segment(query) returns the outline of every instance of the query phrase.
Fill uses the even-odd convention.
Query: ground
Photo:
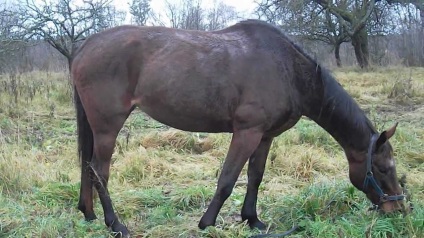
[[[375,68],[365,73],[353,68],[338,69],[333,72],[336,78],[358,102],[379,130],[387,129],[399,121],[397,132],[391,142],[394,148],[399,176],[406,173],[408,186],[415,208],[413,213],[405,217],[401,214],[381,215],[368,209],[371,205],[364,195],[350,184],[347,175],[347,162],[340,146],[321,128],[305,117],[296,126],[279,137],[272,146],[263,183],[260,187],[258,204],[259,216],[267,225],[270,233],[282,233],[297,223],[302,228],[291,237],[365,237],[414,237],[421,237],[424,232],[424,109],[424,68],[393,67],[389,68]],[[0,76],[0,237],[107,237],[111,234],[104,225],[101,207],[96,197],[96,211],[99,219],[92,222],[85,222],[81,213],[76,209],[79,190],[79,163],[76,154],[76,129],[71,86],[66,74],[58,73],[34,72],[27,74]],[[261,233],[256,230],[250,230],[246,224],[240,222],[240,212],[245,193],[246,171],[242,172],[231,197],[226,202],[217,220],[217,226],[201,231],[196,227],[215,190],[218,175],[229,144],[230,134],[188,133],[170,129],[150,119],[141,112],[137,111],[132,114],[120,134],[113,158],[109,188],[114,205],[123,223],[127,225],[133,237],[247,237]]]

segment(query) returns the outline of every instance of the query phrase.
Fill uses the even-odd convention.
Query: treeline
[[[337,65],[352,64],[351,58],[355,59],[357,64],[362,68],[368,68],[370,64],[385,64],[400,63],[410,66],[424,66],[424,46],[423,42],[424,20],[424,0],[419,0],[262,0],[257,9],[257,13],[268,21],[281,26],[287,33],[305,42],[313,47],[312,51],[317,55],[328,55],[316,48],[316,41],[321,42],[330,47],[329,50],[334,53],[334,59]],[[344,49],[346,56],[342,56],[342,47],[349,50]],[[351,45],[348,49],[346,45]]]
[[[238,12],[236,8],[226,4],[224,0],[214,0],[212,4],[205,4],[200,0],[163,0],[161,11],[154,11],[151,6],[151,0],[132,0],[127,3],[130,10],[128,14],[118,9],[112,4],[112,0],[93,0],[89,1],[65,0],[21,0],[18,5],[9,3],[0,4],[0,73],[33,71],[31,70],[60,71],[67,70],[74,51],[90,34],[115,26],[129,22],[136,25],[159,25],[177,28],[209,31],[223,28],[244,18],[259,18],[280,26],[285,32],[319,61],[331,66],[356,65],[362,68],[367,68],[371,65],[391,65],[424,66],[424,0],[276,0],[267,0],[257,1],[257,8],[250,14]]]

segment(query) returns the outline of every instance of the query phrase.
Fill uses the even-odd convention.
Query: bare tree
[[[132,21],[136,24],[141,26],[145,25],[148,19],[151,12],[150,3],[151,0],[132,0],[133,1],[129,4],[130,12],[131,16],[132,14]]]
[[[168,18],[170,22],[170,26],[174,28],[188,29],[195,30],[215,30],[223,28],[238,17],[238,14],[234,7],[227,5],[222,1],[214,1],[212,8],[205,8],[202,4],[202,0],[180,0],[180,2],[171,2],[167,0],[165,2],[166,7],[165,12],[166,18]]]
[[[416,9],[418,9],[420,13],[421,22],[421,26],[424,30],[424,1],[422,0],[388,0],[386,1],[390,4],[404,4],[402,5],[410,4],[414,5]]]
[[[17,31],[16,32],[15,26],[19,25],[19,18],[16,12],[8,8],[4,5],[0,5],[0,72],[4,72],[7,64],[14,60],[13,56],[17,55],[17,51],[23,49],[26,45],[22,39],[22,35]]]
[[[12,34],[11,29],[13,24],[14,18],[14,17],[13,13],[4,7],[4,6],[0,5],[0,47],[1,45],[0,51],[0,55],[10,49],[8,47],[12,40],[10,35]]]
[[[351,37],[351,42],[354,48],[356,58],[360,67],[363,68],[368,68],[369,64],[368,34],[366,26],[371,14],[374,10],[376,1],[374,0],[346,0],[338,1],[336,5],[333,1],[323,0],[313,0],[316,2],[324,9],[326,9],[339,19],[340,22],[347,33]]]
[[[306,4],[301,1],[291,0],[285,1],[281,1],[277,4],[273,4],[268,0],[259,4],[256,13],[261,17],[265,17],[267,21],[271,22],[283,28],[285,32],[291,35],[300,37],[303,39],[310,41],[320,41],[332,46],[337,65],[337,66],[341,67],[340,48],[341,44],[350,40],[349,36],[341,23],[328,9],[324,9],[318,4],[314,2],[310,2]]]
[[[385,1],[381,0],[341,0],[336,2],[325,0],[313,0],[321,5],[324,9],[327,9],[339,19],[350,38],[353,46],[358,63],[362,68],[367,68],[369,65],[369,58],[368,39],[369,35],[377,35],[394,33],[392,28],[391,30],[389,24],[390,20],[389,17],[392,16],[385,6],[386,3],[403,2],[411,3],[418,7],[424,8],[424,1],[420,0],[389,0]]]
[[[19,9],[19,13],[21,17],[21,23],[20,27],[24,30],[27,39],[32,39],[40,37],[57,50],[66,58],[70,67],[74,50],[75,50],[78,43],[85,39],[89,35],[104,29],[118,24],[123,21],[125,14],[118,11],[110,4],[111,0],[97,0],[83,1],[83,4],[77,4],[77,0],[54,0],[50,1],[46,0],[39,1],[31,0],[26,0],[20,3]]]
[[[413,66],[424,66],[424,4],[424,0],[387,0],[388,3],[397,7],[397,12],[401,19],[402,25],[405,26],[401,30],[403,33],[403,42],[402,46],[403,50],[403,56],[407,64]],[[419,17],[415,14],[419,11]]]
[[[335,1],[329,0],[305,0],[301,1],[295,1],[296,4],[310,6],[309,8],[303,7],[311,10],[306,12],[306,14],[310,15],[318,12],[317,16],[321,15],[325,16],[319,21],[324,23],[325,28],[328,28],[327,33],[333,36],[335,31],[342,38],[346,39],[345,36],[347,33],[354,48],[356,58],[358,63],[361,68],[367,68],[369,64],[368,35],[367,26],[369,19],[375,8],[377,2],[382,0],[339,0]],[[262,3],[263,8],[270,8],[273,6],[286,3],[287,1],[280,0],[270,1],[267,0]],[[331,30],[332,27],[335,30]],[[329,13],[333,16],[328,15]]]
[[[232,21],[238,18],[238,14],[234,7],[230,6],[226,4],[222,1],[214,1],[212,8],[206,10],[206,13],[205,28],[210,31],[213,30],[221,29],[227,26]]]
[[[205,12],[201,5],[201,0],[182,0],[179,2],[171,2],[167,0],[165,2],[166,6],[165,15],[170,21],[171,27],[175,28],[197,30],[205,30],[205,26],[204,22],[205,16]]]

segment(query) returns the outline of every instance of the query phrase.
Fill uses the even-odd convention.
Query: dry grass
[[[423,203],[424,195],[424,119],[424,68],[385,68],[363,73],[344,69],[335,72],[335,76],[363,107],[378,129],[385,129],[398,120],[400,124],[392,143],[395,149],[399,173],[406,173],[416,209],[415,213],[405,218],[399,216],[383,217],[367,211],[369,203],[364,196],[350,185],[347,178],[347,163],[341,148],[329,135],[310,120],[302,120],[292,129],[286,132],[275,140],[271,150],[264,181],[260,187],[258,206],[261,218],[268,224],[271,232],[276,233],[290,229],[294,223],[299,223],[304,228],[294,237],[362,237],[365,231],[373,237],[419,237],[424,231]],[[75,124],[69,84],[61,74],[36,73],[14,77],[0,75],[0,237],[106,237],[110,234],[103,224],[101,206],[96,202],[96,210],[100,220],[87,224],[76,207],[79,189],[79,165],[76,157]],[[225,204],[217,220],[217,226],[201,231],[197,229],[197,224],[215,190],[216,183],[230,140],[230,134],[217,134],[189,133],[167,128],[151,120],[139,111],[129,118],[118,139],[111,170],[110,192],[119,216],[136,237],[247,237],[258,232],[252,231],[240,221],[239,213],[243,202],[247,178],[245,169],[237,183],[232,195]]]

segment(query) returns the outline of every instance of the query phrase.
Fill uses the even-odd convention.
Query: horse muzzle
[[[404,213],[402,214],[406,215],[412,212],[414,208],[413,204],[412,203],[405,200],[400,200],[395,201],[389,201],[383,202],[379,205],[374,207],[382,214],[387,214],[399,212]]]

